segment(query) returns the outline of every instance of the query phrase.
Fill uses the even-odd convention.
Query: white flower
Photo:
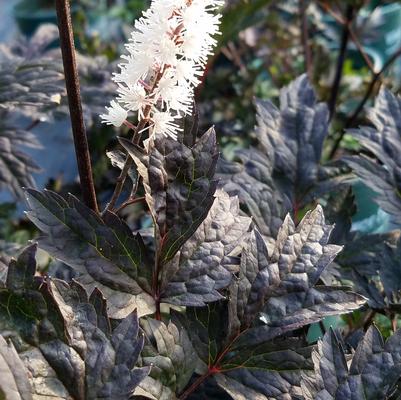
[[[170,65],[175,65],[177,60],[176,56],[179,51],[179,49],[172,39],[165,35],[160,37],[158,42],[154,44],[155,53],[155,57],[158,62],[159,66]]]
[[[167,112],[154,111],[152,116],[153,128],[153,135],[163,134],[166,137],[170,137],[176,141],[178,132],[182,130],[176,122],[174,121],[180,117],[174,116]]]
[[[199,78],[202,77],[203,73],[202,69],[200,65],[196,64],[191,60],[180,59],[182,60],[177,61],[175,68],[175,72],[178,84],[182,85],[186,84],[194,87],[198,86],[201,82]]]
[[[128,114],[126,110],[119,105],[116,101],[111,101],[110,105],[112,106],[110,107],[106,107],[108,114],[104,114],[100,115],[102,122],[107,124],[108,125],[113,125],[116,127],[121,127],[125,120],[126,122],[127,116]]]
[[[212,53],[217,41],[214,36],[219,33],[220,17],[215,12],[224,2],[220,0],[152,0],[150,6],[134,24],[135,29],[126,45],[127,53],[122,56],[124,62],[119,65],[120,73],[114,74],[113,79],[118,85],[118,101],[123,107],[112,101],[108,114],[101,116],[105,123],[121,126],[127,116],[127,111],[138,111],[138,120],[150,119],[151,134],[161,134],[175,139],[181,129],[178,122],[186,114],[193,113],[194,90],[200,83],[208,58]]]
[[[120,84],[118,89],[119,97],[116,99],[126,107],[130,111],[142,111],[142,108],[149,104],[149,99],[147,98],[147,94],[143,86],[139,84],[132,86],[127,87]]]
[[[118,64],[122,71],[118,74],[114,74],[113,80],[118,83],[122,82],[133,86],[137,84],[140,79],[146,79],[148,74],[152,69],[154,62],[154,58],[150,57],[145,54],[140,55],[130,55],[128,56],[124,55],[121,57],[129,62],[122,64]]]

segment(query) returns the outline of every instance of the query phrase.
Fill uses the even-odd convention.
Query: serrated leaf
[[[298,218],[298,212],[311,202],[335,189],[351,182],[352,175],[338,162],[321,166],[323,143],[328,133],[329,118],[327,106],[317,101],[315,93],[306,75],[302,75],[280,91],[280,109],[269,101],[257,101],[257,148],[239,151],[237,155],[242,163],[231,166],[222,164],[220,168],[221,176],[224,180],[224,189],[231,194],[237,194],[249,210],[262,234],[271,242],[277,236],[278,230],[288,212]]]
[[[128,140],[119,139],[121,143],[133,158],[137,165],[139,173],[142,177],[146,193],[146,198],[158,231],[159,253],[159,262],[163,264],[171,260],[188,238],[192,236],[207,215],[213,203],[217,182],[213,179],[218,156],[215,132],[211,128],[190,148],[172,139],[156,139],[154,145],[150,147],[149,154],[138,157],[138,151]]]
[[[30,400],[33,398],[31,388],[27,376],[27,371],[12,343],[7,343],[5,339],[0,335],[0,398],[8,399],[23,400]]]
[[[276,187],[272,177],[272,164],[266,155],[257,149],[252,149],[252,151],[242,151],[238,155],[241,159],[242,163],[231,163],[220,161],[218,177],[222,180],[224,190],[231,195],[238,196],[241,202],[246,205],[249,213],[264,236],[272,245],[286,214],[290,211],[292,206],[290,201],[285,194],[279,191]]]
[[[344,254],[338,259],[342,267],[342,275],[344,279],[352,279],[357,291],[362,294],[368,299],[368,303],[370,307],[378,311],[380,310],[384,313],[398,312],[401,305],[401,299],[400,295],[401,285],[400,267],[401,251],[400,231],[396,231],[385,234],[377,234],[357,236],[345,246]]]
[[[21,198],[23,194],[21,187],[29,186],[34,187],[35,183],[32,175],[40,171],[40,169],[32,159],[20,149],[21,146],[37,148],[39,144],[35,136],[30,132],[0,123],[0,190],[9,190],[15,198]],[[5,113],[0,111],[0,117],[3,121],[6,117]]]
[[[230,284],[232,276],[229,270],[230,265],[233,261],[233,257],[238,255],[244,238],[251,222],[250,218],[240,216],[238,198],[229,197],[224,191],[217,191],[215,201],[206,218],[190,238],[185,243],[174,259],[165,265],[163,272],[161,296],[163,302],[179,305],[192,306],[202,306],[209,302],[218,300],[222,298],[219,290],[226,287]]]
[[[175,393],[180,392],[188,383],[196,367],[198,359],[186,332],[182,327],[171,322],[166,325],[163,322],[151,319],[141,321],[141,326],[144,331],[146,339],[144,348],[141,355],[142,365],[152,366],[150,374],[140,385],[136,393],[148,394],[149,398],[164,399],[175,399]],[[154,389],[161,385],[158,394]]]
[[[380,333],[375,326],[371,326],[359,344],[355,352],[351,357],[351,361],[347,363],[344,350],[333,330],[327,332],[314,354],[315,375],[311,377],[305,377],[303,381],[304,396],[306,400],[328,400],[332,399],[351,400],[372,400],[388,398],[393,392],[401,373],[401,360],[400,331],[397,331],[385,344]]]
[[[109,399],[128,398],[138,384],[149,373],[149,368],[134,369],[144,342],[143,336],[139,331],[139,324],[136,311],[114,324],[112,329],[108,315],[106,302],[100,291],[96,289],[89,298],[83,286],[76,282],[69,285],[63,281],[39,277],[34,277],[36,270],[35,256],[36,246],[32,245],[25,249],[16,261],[12,260],[8,270],[7,287],[1,291],[2,298],[0,316],[2,320],[9,318],[13,323],[13,327],[23,338],[40,350],[41,355],[30,350],[31,357],[37,360],[36,367],[48,370],[54,377],[53,384],[39,375],[44,373],[33,369],[35,365],[29,365],[32,370],[34,392],[54,389],[58,394],[68,392],[68,396],[60,398],[88,399],[105,398]],[[3,297],[9,301],[4,302]]]
[[[231,291],[234,300],[231,304],[231,325],[233,331],[248,328],[238,344],[249,344],[271,339],[286,332],[317,321],[326,316],[339,314],[359,308],[365,301],[362,297],[340,287],[316,286],[320,276],[341,249],[339,246],[328,244],[332,226],[326,225],[322,210],[319,206],[312,212],[308,213],[296,228],[291,218],[287,217],[279,233],[273,253],[269,258],[263,239],[256,233],[244,253],[239,281],[235,282]],[[264,324],[253,326],[255,318],[260,318]]]
[[[319,320],[326,316],[342,314],[356,309],[366,302],[364,298],[341,287],[317,285],[320,276],[324,270],[332,261],[341,248],[328,243],[332,227],[326,224],[322,210],[319,206],[313,211],[308,213],[296,228],[289,215],[280,229],[273,252],[269,255],[264,241],[260,234],[253,232],[243,252],[238,276],[229,287],[229,302],[214,303],[205,308],[187,309],[187,320],[181,315],[177,315],[187,326],[187,330],[207,373],[214,377],[219,385],[234,398],[243,399],[252,398],[265,400],[297,398],[301,395],[300,382],[300,371],[310,369],[308,361],[310,349],[300,338],[283,337],[284,334]]]
[[[0,290],[0,322],[3,329],[17,330],[24,340],[33,345],[37,345],[39,341],[39,331],[40,323],[47,313],[47,308],[45,300],[37,289],[38,285],[34,278],[36,270],[36,262],[35,258],[36,250],[36,245],[30,245],[24,249],[17,259],[12,259],[7,270],[6,284],[4,288]]]
[[[138,283],[142,281],[137,277],[144,275],[139,270],[143,271],[150,267],[145,264],[145,258],[143,242],[133,236],[128,227],[114,215],[110,214],[104,218],[113,219],[114,223],[110,226],[96,214],[77,199],[70,195],[67,201],[55,193],[47,191],[43,192],[27,189],[26,194],[30,210],[27,214],[28,218],[45,234],[38,239],[39,246],[80,273],[79,281],[85,285],[90,292],[96,287],[102,291],[108,300],[108,311],[115,318],[121,318],[131,313],[136,307],[140,315],[148,314],[153,312],[153,300]]]
[[[104,307],[96,307],[102,300],[93,298],[102,296],[100,292],[95,292],[89,300],[85,291],[78,283],[73,283],[71,286],[62,281],[52,280],[46,284],[45,290],[49,293],[49,301],[53,301],[64,320],[68,339],[67,343],[57,340],[53,340],[41,344],[40,349],[51,366],[65,386],[75,398],[92,398],[123,399],[129,397],[139,383],[149,373],[149,368],[134,368],[143,346],[144,338],[139,333],[139,325],[136,312],[132,313],[119,322],[111,332],[108,328],[110,324],[107,316],[104,312]],[[98,322],[107,319],[107,324]],[[58,357],[60,353],[64,354],[63,358]],[[69,364],[73,368],[66,368]]]
[[[373,199],[383,210],[391,214],[393,221],[398,224],[401,222],[401,200],[400,196],[401,184],[401,162],[399,156],[401,149],[401,99],[392,94],[391,92],[383,88],[376,99],[374,107],[368,112],[368,118],[374,127],[362,127],[358,129],[351,130],[350,133],[357,138],[361,145],[375,156],[376,160],[371,159],[366,156],[350,157],[344,159],[348,164],[363,181],[368,186],[377,193],[377,197]]]

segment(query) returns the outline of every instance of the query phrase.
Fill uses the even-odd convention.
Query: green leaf
[[[37,345],[39,341],[39,334],[41,322],[47,315],[47,306],[45,300],[42,295],[38,290],[39,283],[33,279],[36,271],[36,262],[35,258],[36,250],[36,245],[30,245],[22,251],[17,260],[12,259],[7,270],[6,287],[0,290],[0,324],[4,330],[10,329],[19,333],[24,340],[33,345]]]

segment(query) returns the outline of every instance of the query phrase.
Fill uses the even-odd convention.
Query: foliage
[[[162,136],[126,138],[126,127],[110,142],[112,130],[100,129],[96,117],[116,89],[109,83],[113,67],[105,57],[78,56],[85,121],[97,146],[109,150],[95,162],[109,160],[121,175],[116,182],[121,189],[117,203],[107,204],[113,173],[105,173],[98,181],[108,187],[97,193],[104,210],[96,213],[66,189],[36,190],[32,176],[39,169],[18,146],[40,146],[30,130],[13,124],[17,111],[32,121],[67,116],[67,101],[63,88],[59,48],[51,48],[57,33],[56,27],[43,26],[32,39],[0,48],[0,188],[27,199],[26,219],[16,222],[36,231],[29,246],[12,243],[10,209],[2,207],[0,232],[8,232],[0,243],[0,398],[43,399],[47,398],[74,399],[229,400],[400,399],[401,359],[399,316],[401,308],[401,260],[400,143],[401,99],[383,86],[361,127],[356,126],[363,113],[349,119],[367,82],[366,67],[358,68],[347,53],[334,114],[330,116],[331,79],[335,72],[332,44],[341,40],[341,27],[324,17],[330,2],[306,2],[308,32],[316,35],[308,40],[315,60],[311,70],[305,73],[301,23],[293,19],[303,15],[297,1],[284,2],[228,0],[218,44],[221,52],[208,67],[204,90],[198,94],[200,121],[197,114],[184,120],[177,140]],[[373,202],[390,223],[371,235],[355,228],[370,222],[355,223],[367,198],[360,199],[356,182],[374,190]],[[356,19],[348,25],[362,39],[362,50],[377,33],[363,18]],[[349,6],[357,16],[363,2],[350,1],[330,9],[331,15],[343,17]],[[121,15],[125,7],[114,6],[109,16],[129,21],[137,10]],[[322,340],[311,339],[311,327],[318,324],[322,330]],[[216,127],[203,130],[204,120],[217,122]],[[261,96],[254,101],[256,113],[250,113],[252,95]],[[338,329],[325,329],[333,320]],[[143,128],[146,133],[150,122],[145,118]],[[130,180],[121,179],[125,171]]]

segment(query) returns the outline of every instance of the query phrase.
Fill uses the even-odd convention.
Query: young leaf
[[[126,156],[122,151],[117,150],[113,150],[106,153],[107,157],[109,158],[112,165],[112,166],[122,170],[124,167]],[[138,175],[136,169],[133,167],[131,167],[128,172],[128,175],[134,185],[137,183]]]
[[[77,199],[70,195],[67,201],[55,193],[47,191],[39,192],[28,188],[26,194],[30,210],[27,214],[28,218],[45,234],[38,239],[39,246],[80,273],[79,281],[90,291],[97,287],[103,292],[108,300],[108,311],[115,318],[125,317],[137,308],[139,315],[152,313],[154,300],[143,290],[147,288],[145,279],[140,279],[151,267],[146,264],[146,257],[143,243],[139,236],[134,237],[129,228],[112,213],[105,216],[105,220],[112,219],[113,223],[109,225]],[[139,285],[143,283],[144,288]]]
[[[158,239],[159,245],[158,254],[159,262],[163,264],[171,260],[181,247],[193,234],[206,217],[213,203],[217,182],[213,179],[218,156],[215,132],[211,128],[190,148],[172,139],[156,139],[154,145],[150,147],[149,154],[140,157],[131,142],[121,139],[119,140],[133,158],[137,165],[138,171],[142,178],[146,192],[146,198],[158,231]]]
[[[386,399],[393,394],[397,382],[401,375],[401,332],[398,331],[384,343],[381,334],[375,326],[371,326],[359,344],[355,352],[351,357],[351,363],[347,362],[344,350],[333,329],[327,332],[314,354],[315,375],[304,377],[302,384],[305,400],[328,400],[332,399],[351,400],[369,400]]]
[[[161,297],[163,302],[179,305],[192,306],[202,306],[209,302],[219,300],[223,296],[217,291],[230,285],[232,276],[229,270],[233,259],[241,248],[242,243],[251,222],[250,218],[239,216],[239,203],[237,198],[229,197],[224,191],[217,191],[215,201],[206,218],[192,236],[188,239],[174,259],[165,265],[163,272],[162,281]]]
[[[5,399],[13,399],[30,400],[33,398],[30,384],[27,377],[27,371],[12,343],[7,343],[5,339],[0,334],[0,398]]]
[[[364,183],[377,193],[377,195],[374,200],[383,210],[390,213],[395,224],[401,224],[401,201],[400,197],[401,185],[401,161],[399,156],[401,149],[401,100],[386,89],[382,89],[377,97],[374,107],[369,111],[368,118],[375,128],[367,127],[362,127],[349,132],[358,139],[361,145],[375,156],[376,160],[363,155],[352,157],[344,159],[347,163],[363,181]]]

